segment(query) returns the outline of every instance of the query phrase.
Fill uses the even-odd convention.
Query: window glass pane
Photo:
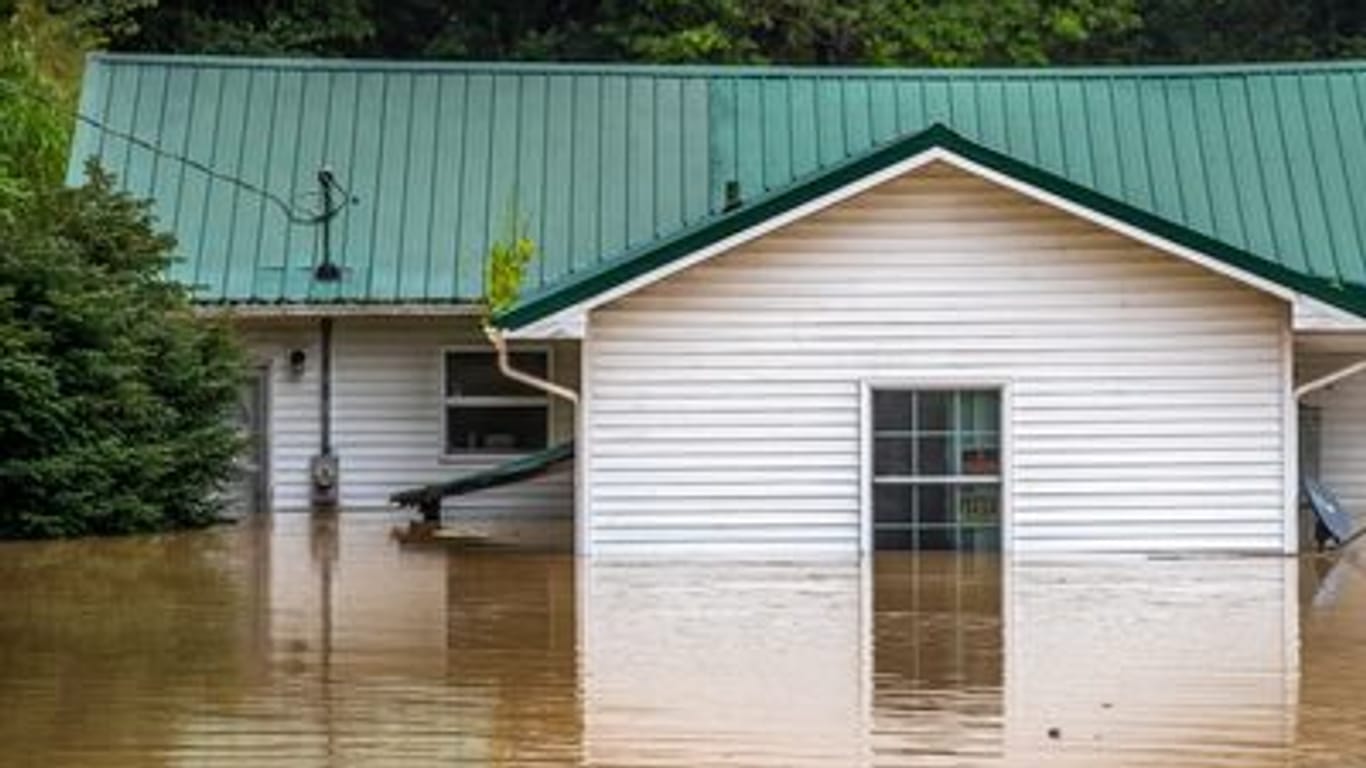
[[[877,530],[874,534],[874,547],[879,550],[908,550],[913,548],[913,531],[909,529],[903,530]]]
[[[908,485],[882,483],[874,486],[874,513],[875,523],[898,523],[907,524],[911,522],[912,497],[913,487]]]
[[[979,552],[995,552],[1001,550],[1001,529],[997,527],[970,527],[961,529],[958,548],[962,551]]]
[[[496,356],[493,352],[450,352],[446,354],[446,397],[545,397],[543,392],[507,378],[498,370]],[[512,367],[545,379],[548,374],[548,356],[542,352],[512,352],[509,356]]]
[[[875,429],[881,431],[908,431],[913,428],[912,415],[913,392],[889,390],[873,392],[873,413]]]
[[[991,391],[965,391],[960,393],[960,404],[958,420],[958,427],[961,431],[972,432],[996,432],[999,428],[999,394]]]
[[[916,394],[916,430],[920,432],[944,432],[950,430],[954,393],[950,392],[930,391],[923,391]]]
[[[923,524],[951,524],[955,522],[955,516],[952,511],[950,503],[951,486],[942,484],[916,486],[917,522]]]
[[[959,394],[958,424],[960,473],[966,475],[1000,475],[1000,433],[999,393],[987,391],[965,391]]]
[[[960,551],[973,552],[998,552],[1001,548],[1001,528],[997,526],[960,527],[958,535],[959,539],[958,546]]]
[[[957,544],[955,532],[952,527],[922,527],[917,529],[917,545],[919,549],[932,551],[956,549]]]
[[[1001,546],[1001,404],[999,392],[988,390],[939,391],[931,390],[873,392],[873,464],[874,544],[879,548],[955,549],[993,552]]]
[[[962,475],[975,475],[1000,476],[1000,453],[996,435],[962,435],[960,470]]]
[[[913,474],[912,459],[912,440],[908,438],[892,438],[880,437],[874,441],[874,473],[879,476],[909,476]]]
[[[916,474],[923,477],[939,477],[957,475],[956,468],[952,467],[950,459],[951,455],[950,448],[951,438],[947,436],[921,436],[916,439]]]
[[[545,448],[547,444],[547,408],[543,406],[520,407],[448,407],[447,412],[446,453],[457,453],[485,451],[533,451]]]
[[[968,526],[1000,526],[1000,490],[997,484],[973,484],[956,487],[958,517],[961,524]]]

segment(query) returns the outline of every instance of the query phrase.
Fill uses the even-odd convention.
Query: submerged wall
[[[759,766],[1025,765],[1112,766],[1164,765],[1283,765],[1294,738],[1300,659],[1297,562],[1276,558],[1155,559],[1116,557],[1024,562],[934,554],[885,553],[865,561],[786,563],[580,561],[578,622],[583,755],[587,764],[661,766],[740,764]]]
[[[1293,744],[1300,666],[1299,562],[1293,559],[1257,558],[1127,559],[1013,563],[1006,586],[1005,742],[1011,755],[1036,754],[1026,765],[1064,766],[1198,765],[1202,754],[1242,766],[1285,764],[1278,750]]]
[[[334,326],[333,441],[341,460],[341,506],[345,509],[384,509],[393,491],[488,468],[510,457],[442,457],[442,348],[454,346],[488,346],[473,319],[375,319],[339,318]],[[319,451],[319,365],[318,320],[242,320],[239,326],[255,359],[271,368],[270,458],[275,510],[305,510],[309,504],[309,459]],[[480,493],[448,503],[450,508],[569,518],[572,514],[572,472],[562,471],[522,484]],[[577,386],[578,360],[576,345],[555,344],[551,353],[554,378],[571,386]],[[551,442],[567,439],[573,434],[573,406],[551,399]],[[304,349],[308,361],[302,375],[293,375],[286,359],[293,349]]]
[[[593,311],[587,341],[589,541],[595,553],[710,551],[856,551],[860,532],[860,383],[866,379],[937,384],[999,382],[1008,386],[1008,514],[1017,550],[1281,549],[1287,545],[1283,456],[1292,444],[1283,432],[1289,357],[1283,343],[1289,313],[1281,302],[1232,281],[955,170],[932,165]]]

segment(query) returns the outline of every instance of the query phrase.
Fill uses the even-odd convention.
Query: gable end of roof
[[[888,144],[667,238],[529,295],[493,318],[495,326],[512,332],[586,302],[827,195],[889,167],[937,148],[1047,193],[1213,259],[1228,266],[1359,316],[1366,317],[1366,286],[1341,283],[1299,272],[1155,215],[970,140],[939,122],[922,131]]]

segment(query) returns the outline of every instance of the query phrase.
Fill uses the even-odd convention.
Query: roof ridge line
[[[167,54],[132,52],[93,51],[86,60],[97,63],[170,66],[374,72],[433,73],[449,72],[507,74],[624,74],[665,77],[823,78],[858,77],[897,79],[1000,79],[1033,78],[1080,79],[1129,77],[1144,78],[1229,77],[1261,75],[1348,72],[1366,72],[1366,59],[1226,63],[1210,64],[1072,65],[1045,67],[1001,67],[959,68],[779,65],[662,64],[635,62],[553,61],[514,61],[246,56],[220,54]]]

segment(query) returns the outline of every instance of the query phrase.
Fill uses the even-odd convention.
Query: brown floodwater
[[[1366,556],[1340,560],[1111,558],[1008,563],[982,556],[882,555],[869,562],[579,562],[566,555],[403,544],[390,537],[393,518],[280,516],[210,531],[124,539],[0,544],[0,766],[350,766],[354,765],[837,766],[926,765],[1229,766],[1366,764]]]

